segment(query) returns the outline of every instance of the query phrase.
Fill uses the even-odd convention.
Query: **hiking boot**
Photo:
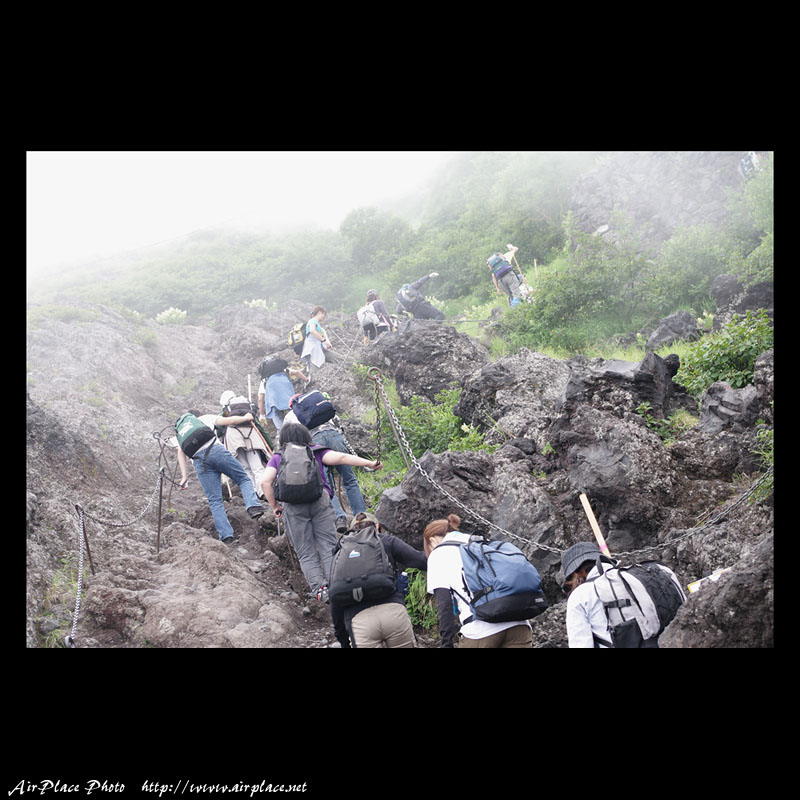
[[[222,543],[230,546],[234,544],[239,540],[232,536],[222,539]]]
[[[316,599],[327,604],[329,601],[328,589],[327,585],[323,584],[318,587],[316,594]]]
[[[264,508],[261,506],[254,506],[247,509],[248,514],[252,519],[256,519],[262,516],[264,512]]]
[[[336,519],[336,528],[337,532],[342,533],[347,532],[348,526],[348,520],[346,516],[342,515]]]

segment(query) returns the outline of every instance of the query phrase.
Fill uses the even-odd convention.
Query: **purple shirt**
[[[333,497],[333,491],[328,483],[326,473],[326,469],[323,463],[322,459],[324,455],[331,448],[324,448],[317,445],[311,445],[312,451],[315,457],[322,480],[323,485],[330,497]],[[267,467],[272,467],[277,471],[281,461],[281,454],[277,450],[268,461]]]

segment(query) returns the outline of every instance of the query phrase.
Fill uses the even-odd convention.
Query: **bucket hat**
[[[562,568],[564,579],[568,578],[575,571],[586,561],[593,561],[602,554],[597,545],[590,542],[579,542],[567,549],[562,555]]]

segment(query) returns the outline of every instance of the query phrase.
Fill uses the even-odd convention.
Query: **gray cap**
[[[564,579],[568,578],[575,571],[586,561],[594,561],[602,554],[599,548],[596,544],[589,542],[578,542],[563,553],[561,560]]]

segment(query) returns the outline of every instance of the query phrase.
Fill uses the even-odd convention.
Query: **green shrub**
[[[438,613],[432,597],[427,591],[427,573],[417,569],[407,569],[409,580],[408,592],[405,599],[406,607],[412,624],[420,626],[427,630],[438,626]]]
[[[421,397],[413,397],[409,405],[396,408],[396,413],[414,455],[418,458],[428,449],[437,454],[449,450],[488,450],[493,449],[484,442],[482,434],[455,415],[453,409],[459,400],[461,388],[456,387],[440,391],[435,397],[435,403]]]
[[[755,361],[758,356],[773,346],[774,334],[766,310],[760,309],[756,312],[749,311],[743,316],[738,315],[719,332],[705,336],[689,349],[678,371],[673,380],[699,399],[705,390],[716,381],[725,381],[735,388],[742,388],[753,381]]]

